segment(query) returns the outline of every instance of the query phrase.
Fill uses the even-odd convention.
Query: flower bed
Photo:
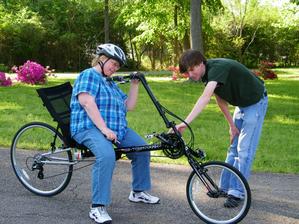
[[[6,77],[6,74],[4,72],[0,72],[0,86],[10,86],[12,85],[12,81],[10,77]]]

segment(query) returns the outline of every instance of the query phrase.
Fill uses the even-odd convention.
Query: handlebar
[[[115,76],[109,77],[105,80],[110,81],[114,81],[122,83],[125,83],[129,81],[129,80],[136,79],[141,80],[141,79],[145,80],[144,74],[140,72],[134,72],[130,74],[125,76]]]

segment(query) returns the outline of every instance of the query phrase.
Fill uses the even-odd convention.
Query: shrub
[[[172,80],[176,80],[184,78],[187,79],[185,78],[189,78],[189,77],[188,73],[185,73],[181,74],[179,70],[179,67],[177,66],[169,66],[168,70],[172,72]]]
[[[256,75],[261,77],[266,80],[267,79],[277,79],[277,74],[270,68],[274,68],[275,66],[276,65],[272,62],[268,61],[261,61],[258,67],[259,70],[253,72],[256,74]]]
[[[6,77],[5,73],[1,72],[0,73],[0,86],[10,86],[12,85],[12,81],[11,81],[10,77]]]
[[[28,60],[24,65],[17,67],[18,66],[14,66],[12,69],[12,71],[17,73],[17,77],[16,79],[21,82],[33,85],[38,84],[42,84],[46,83],[47,79],[47,72],[48,74],[48,75],[52,75],[53,70],[50,70],[49,67],[46,67],[46,68],[39,64],[35,62],[31,61]]]

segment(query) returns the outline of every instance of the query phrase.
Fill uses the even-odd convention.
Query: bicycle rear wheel
[[[207,223],[227,224],[240,222],[247,214],[249,210],[251,202],[251,194],[249,186],[246,180],[238,170],[224,162],[213,161],[203,164],[202,165],[202,169],[198,170],[199,174],[199,177],[194,170],[190,175],[187,184],[186,190],[188,202],[195,214],[202,220]],[[240,187],[239,189],[244,193],[242,199],[237,207],[231,208],[224,207],[224,203],[227,199],[227,195],[221,188],[220,183],[221,177],[225,174],[235,179]]]
[[[73,166],[71,162],[72,160],[72,155],[70,150],[62,150],[64,145],[62,135],[54,128],[46,123],[36,122],[27,124],[20,128],[14,137],[11,147],[11,161],[15,174],[24,187],[33,193],[42,196],[53,196],[63,191],[70,181],[72,174]],[[57,135],[55,142],[54,141],[55,132]]]

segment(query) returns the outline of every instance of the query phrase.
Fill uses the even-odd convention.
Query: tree
[[[290,4],[280,5],[280,9],[274,8],[274,4],[265,5],[267,1],[251,0],[222,0],[224,7],[219,0],[159,0],[107,0],[103,1],[95,0],[1,0],[0,4],[0,55],[0,62],[8,67],[21,64],[28,59],[35,60],[43,64],[62,71],[77,71],[89,66],[90,57],[97,44],[110,41],[120,45],[125,51],[129,59],[129,67],[140,69],[142,64],[151,69],[164,69],[171,65],[176,65],[179,57],[183,50],[189,49],[192,40],[192,48],[202,45],[202,49],[207,57],[229,57],[240,60],[253,66],[263,59],[275,60],[290,65],[298,64],[299,47],[298,28],[299,20],[298,5]],[[192,31],[200,33],[190,37]],[[105,30],[105,16],[107,21]],[[196,14],[194,17],[191,11]],[[98,24],[103,24],[100,28]]]
[[[191,0],[190,3],[190,10],[191,24],[190,28],[191,38],[191,48],[197,50],[201,51],[204,55],[203,43],[202,30],[202,20],[201,22],[202,17],[201,13],[202,1],[200,0]]]
[[[159,66],[164,67],[170,64],[177,63],[176,59],[181,52],[183,47],[182,43],[185,36],[186,31],[189,30],[189,18],[185,16],[188,11],[187,6],[188,6],[187,1],[167,0],[163,1],[155,0],[148,1],[136,0],[134,1],[124,1],[127,2],[122,9],[117,21],[117,26],[120,29],[126,29],[127,31],[124,36],[129,43],[131,48],[130,52],[137,61],[137,64],[140,64],[141,56],[146,56],[150,61],[152,70]]]
[[[199,0],[191,0],[190,3],[190,16],[191,26],[190,24],[191,47],[192,49],[196,49],[204,53],[204,44],[203,31],[202,33],[203,27],[203,21],[202,23],[203,18],[202,9],[204,5],[208,10],[209,10],[211,14],[215,13],[215,14],[220,10],[222,9],[222,5],[221,0],[203,0],[205,1]]]
[[[105,43],[108,43],[109,41],[109,0],[105,0],[104,9],[104,22],[105,38]]]

